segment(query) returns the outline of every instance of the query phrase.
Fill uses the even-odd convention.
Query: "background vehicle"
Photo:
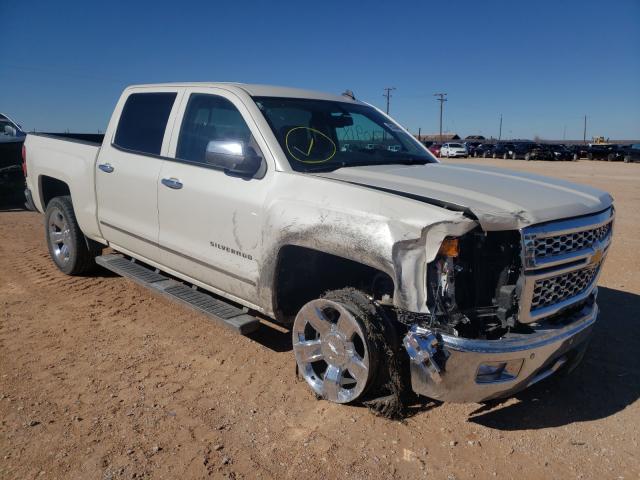
[[[477,141],[467,141],[463,143],[463,144],[467,151],[469,157],[470,156],[476,156],[475,153],[476,149],[480,144],[481,146],[481,142]]]
[[[640,162],[640,144],[632,144],[624,149],[623,159],[625,163]]]
[[[553,159],[558,161],[573,160],[573,152],[566,146],[562,144],[549,144],[548,147],[551,151],[553,155]]]
[[[515,147],[513,143],[498,143],[493,146],[490,150],[485,152],[486,157],[488,154],[494,158],[501,158],[506,159],[511,158]]]
[[[520,142],[513,145],[512,155],[511,158],[514,159],[518,159],[531,160],[531,153],[537,146],[537,144],[530,142]]]
[[[587,155],[588,160],[600,160],[607,159],[611,149],[611,146],[607,144],[592,144],[588,146]]]
[[[588,152],[588,145],[578,144],[576,145],[571,145],[567,147],[567,149],[572,157],[573,160],[578,160],[582,158],[587,158]]]
[[[441,150],[442,144],[434,143],[428,147],[428,149],[431,153],[437,157],[440,157],[441,155]]]
[[[449,158],[452,157],[467,157],[468,155],[467,149],[460,143],[446,143],[442,145],[440,152],[440,156]]]
[[[10,205],[22,203],[23,199],[24,183],[24,176],[21,165],[22,159],[21,153],[24,140],[26,135],[22,130],[20,126],[4,114],[0,114],[0,204],[5,205]]]
[[[482,143],[475,147],[473,152],[473,156],[476,157],[488,157],[487,152],[489,152],[494,146],[494,144],[486,143]]]
[[[121,95],[100,145],[75,136],[28,135],[25,144],[26,181],[38,211],[44,212],[45,237],[53,263],[66,274],[81,275],[98,263],[170,298],[188,304],[244,335],[257,329],[263,316],[291,327],[293,349],[299,372],[316,395],[337,403],[365,401],[384,406],[400,404],[404,388],[441,401],[476,402],[510,395],[580,361],[598,314],[596,295],[597,280],[610,243],[615,212],[610,194],[592,188],[523,173],[439,163],[415,138],[377,108],[347,97],[281,87],[217,83],[130,86]],[[120,253],[100,255],[105,245]],[[370,131],[365,140],[349,132]]]
[[[630,147],[630,145],[609,145],[609,152],[607,156],[607,161],[624,161],[625,156],[627,155]]]

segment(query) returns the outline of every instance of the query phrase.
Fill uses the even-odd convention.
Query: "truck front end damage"
[[[399,312],[399,319],[409,326],[404,342],[410,361],[412,389],[419,394],[443,401],[462,402],[478,402],[510,395],[547,377],[563,366],[570,368],[581,360],[598,313],[596,301],[598,278],[612,238],[614,211],[612,206],[602,212],[567,220],[549,222],[512,231],[486,232],[478,227],[459,236],[447,236],[442,240],[435,256],[429,255],[427,243],[426,299],[427,313]]]

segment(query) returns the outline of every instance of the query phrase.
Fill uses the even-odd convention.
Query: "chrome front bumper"
[[[411,380],[413,392],[437,400],[453,402],[479,402],[510,395],[528,387],[552,374],[573,357],[580,359],[579,353],[585,348],[598,313],[594,295],[591,302],[573,316],[570,323],[560,326],[539,327],[531,334],[514,334],[498,340],[472,340],[442,334],[414,325],[403,340],[410,358]]]

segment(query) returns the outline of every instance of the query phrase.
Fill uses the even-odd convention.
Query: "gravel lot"
[[[585,362],[569,378],[552,378],[513,398],[498,403],[465,405],[424,403],[413,407],[412,415],[402,423],[373,416],[365,407],[339,406],[315,400],[309,389],[295,377],[289,334],[283,329],[264,328],[252,338],[238,337],[192,311],[154,295],[128,281],[100,270],[94,277],[67,277],[57,271],[47,256],[41,214],[0,210],[0,479],[53,478],[333,478],[591,478],[604,479],[639,478],[640,370],[640,164],[593,162],[534,162],[470,159],[463,162],[502,166],[563,178],[609,190],[616,199],[617,216],[615,238],[600,283],[601,316]]]

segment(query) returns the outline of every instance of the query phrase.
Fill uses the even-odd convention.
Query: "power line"
[[[446,97],[448,93],[436,93],[432,95],[438,97],[437,99],[440,103],[440,121],[439,132],[440,142],[444,141],[443,140],[442,132],[443,114],[443,106],[445,101],[447,101]]]
[[[389,114],[390,104],[390,98],[392,97],[391,92],[392,90],[396,90],[396,88],[394,87],[386,87],[384,88],[385,92],[382,97],[386,97],[386,113]]]

